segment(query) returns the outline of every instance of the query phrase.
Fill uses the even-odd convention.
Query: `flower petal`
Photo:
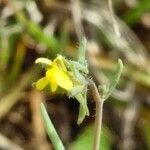
[[[47,86],[48,82],[48,80],[44,77],[40,79],[36,82],[36,89],[38,90],[42,90]]]
[[[69,91],[70,90],[73,88],[73,84],[69,77],[67,73],[61,70],[58,70],[59,77],[58,75],[57,78],[57,82],[59,86]]]
[[[35,64],[39,63],[47,65],[51,65],[52,63],[52,61],[50,59],[44,58],[41,57],[41,58],[36,59],[35,63],[37,63]]]
[[[46,72],[46,77],[48,81],[50,84],[50,85],[52,92],[55,92],[56,91],[58,86],[57,83],[57,78],[58,74],[57,73],[57,69],[54,67],[53,67]]]
[[[51,84],[53,83],[50,84],[51,90],[53,93],[56,91],[58,87],[57,83],[55,83]]]
[[[64,59],[63,56],[59,55],[54,59],[54,60],[52,65],[56,66],[62,70],[65,71],[67,71],[66,67],[63,60]]]

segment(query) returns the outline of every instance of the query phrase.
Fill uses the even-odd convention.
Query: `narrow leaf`
[[[81,39],[78,50],[78,60],[79,62],[84,64],[86,62],[85,59],[86,48],[87,42],[86,38],[85,37]]]
[[[69,97],[74,97],[80,93],[84,90],[84,85],[78,85],[76,86],[75,86],[71,89],[69,93]]]
[[[123,68],[123,64],[121,60],[119,59],[118,58],[118,63],[117,68],[114,74],[110,80],[109,78],[109,84],[100,86],[99,89],[102,90],[103,90],[103,95],[102,96],[105,101],[111,94],[115,88],[117,84],[119,81]]]
[[[41,108],[40,106],[41,112],[41,114],[44,122],[45,128],[50,139],[53,145],[55,150],[65,150],[65,149],[62,142],[57,133],[54,127],[50,118],[49,117],[45,107],[43,103],[41,103]]]
[[[79,103],[80,104],[79,111],[78,119],[77,124],[81,124],[85,118],[87,114],[88,117],[89,115],[89,111],[87,105],[87,101],[86,96],[81,95],[83,94],[79,94],[75,96],[75,97]]]

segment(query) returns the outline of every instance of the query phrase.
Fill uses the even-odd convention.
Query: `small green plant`
[[[111,78],[110,80],[108,77],[108,83],[103,85],[99,85],[98,89],[93,80],[89,78],[88,74],[89,74],[88,64],[85,58],[86,47],[86,43],[87,43],[85,38],[83,38],[80,43],[78,50],[78,61],[70,60],[61,55],[59,55],[52,61],[46,58],[39,58],[34,62],[37,64],[42,64],[42,65],[45,69],[45,76],[38,80],[35,84],[36,89],[41,90],[46,89],[50,92],[54,93],[55,94],[67,94],[69,98],[70,97],[75,97],[77,101],[78,101],[80,105],[78,118],[77,123],[80,124],[82,123],[85,117],[89,115],[89,112],[87,104],[87,89],[91,90],[93,94],[93,98],[96,103],[96,112],[94,132],[94,137],[93,150],[99,150],[100,144],[100,140],[102,120],[103,103],[111,94],[119,80],[123,67],[122,61],[119,58],[118,62],[118,66],[114,74]],[[45,107],[42,103],[41,106],[41,114],[44,121],[45,127],[48,134],[53,144],[53,145],[56,150],[62,150],[65,148],[64,147],[60,139],[57,134],[53,125],[46,111]]]

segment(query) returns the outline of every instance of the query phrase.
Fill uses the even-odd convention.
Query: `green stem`
[[[52,123],[52,122],[49,117],[45,107],[43,103],[41,103],[41,108],[40,106],[41,112],[41,114],[44,122],[45,128],[50,139],[53,145],[55,150],[65,150],[65,149],[62,142],[57,133]]]
[[[104,101],[100,96],[100,95],[96,86],[94,82],[93,81],[91,85],[90,83],[90,87],[93,95],[94,100],[96,103],[96,111],[95,122],[94,133],[94,137],[93,150],[100,150],[100,143],[101,135],[102,121],[103,105]]]
[[[102,121],[103,106],[103,101],[99,102],[96,102],[96,111],[95,126],[94,137],[94,141],[93,150],[100,150],[99,146],[100,148],[101,135]]]

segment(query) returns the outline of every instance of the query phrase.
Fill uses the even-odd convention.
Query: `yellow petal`
[[[48,80],[44,77],[40,79],[36,82],[36,89],[38,90],[42,90],[47,86],[48,82]]]
[[[57,79],[57,84],[61,87],[69,91],[70,90],[74,87],[73,86],[71,79],[70,81],[70,78],[67,73],[61,70],[58,70],[58,73],[59,75]]]
[[[70,90],[72,89],[73,85],[71,80],[70,79],[70,78],[67,73],[62,70],[55,65],[56,66],[54,66],[46,72],[46,77],[50,84],[52,90],[54,93],[57,89],[58,85],[62,88],[69,91]]]
[[[46,77],[48,81],[50,84],[50,85],[52,92],[55,92],[56,91],[58,86],[57,83],[57,76],[56,78],[57,74],[57,69],[54,67],[53,67],[46,72]]]
[[[55,83],[51,84],[53,83],[50,84],[51,90],[53,93],[56,92],[56,91],[58,87],[59,86]]]

